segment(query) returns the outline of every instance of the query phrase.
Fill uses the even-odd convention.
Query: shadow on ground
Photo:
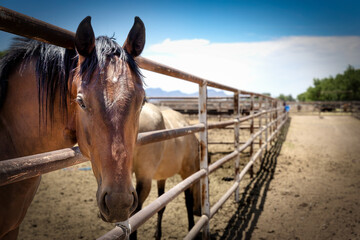
[[[250,239],[263,210],[269,188],[275,173],[277,162],[277,158],[286,139],[291,120],[290,118],[285,124],[276,142],[263,157],[260,168],[254,177],[245,188],[238,205],[237,211],[233,215],[225,229],[224,234],[219,238],[224,240],[237,239]]]

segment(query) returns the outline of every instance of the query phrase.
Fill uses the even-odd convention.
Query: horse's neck
[[[34,62],[30,62],[21,72],[17,70],[9,77],[7,93],[6,99],[0,111],[0,160],[45,152],[71,146],[74,144],[73,139],[66,138],[66,124],[59,108],[55,105],[54,110],[54,119],[51,124],[48,117],[48,123],[39,123],[39,115],[38,92],[34,69]],[[59,94],[57,94],[55,104],[59,104]]]

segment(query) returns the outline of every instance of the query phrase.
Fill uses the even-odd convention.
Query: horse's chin
[[[105,222],[110,223],[114,223],[126,221],[128,218],[122,219],[107,219],[100,211],[98,214],[99,218],[100,218]]]

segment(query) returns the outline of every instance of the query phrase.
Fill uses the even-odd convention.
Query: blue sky
[[[201,77],[207,77],[214,81],[218,81],[237,88],[259,92],[271,92],[273,96],[283,93],[296,95],[306,90],[314,78],[320,78],[342,72],[350,64],[356,67],[360,67],[359,49],[360,29],[360,1],[250,1],[107,1],[68,1],[64,0],[40,1],[9,0],[2,1],[0,5],[75,32],[79,22],[87,15],[92,16],[92,23],[96,35],[115,35],[119,43],[123,42],[132,25],[134,16],[140,16],[146,25],[147,41],[143,55],[168,65],[181,68]],[[196,86],[184,84],[174,84],[172,80],[167,80],[149,73],[146,80],[149,87],[160,87],[166,90],[175,90],[175,87],[186,92],[196,92]],[[0,51],[7,48],[13,35],[0,32]],[[207,68],[202,62],[212,59],[211,54],[218,63],[209,63]],[[225,71],[226,67],[237,68],[239,65],[239,72]],[[224,75],[213,71],[218,66],[218,72],[225,70]],[[217,79],[223,75],[229,80]],[[247,63],[245,59],[249,59],[254,63]],[[230,62],[238,64],[232,66]]]

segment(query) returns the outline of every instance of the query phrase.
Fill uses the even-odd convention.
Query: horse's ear
[[[92,17],[88,16],[82,20],[77,29],[75,39],[75,45],[76,49],[80,56],[87,57],[91,54],[95,47],[95,37],[93,29],[91,25],[91,18]]]
[[[124,49],[130,54],[134,57],[136,57],[140,55],[144,48],[145,42],[145,27],[143,22],[142,21],[139,17],[135,17],[134,24],[131,29],[123,46]]]

